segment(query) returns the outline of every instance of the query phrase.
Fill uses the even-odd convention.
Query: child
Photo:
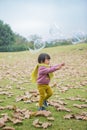
[[[38,63],[34,69],[31,76],[32,81],[37,82],[37,84],[40,96],[39,103],[39,109],[37,110],[45,110],[45,107],[49,106],[47,104],[47,99],[51,96],[52,96],[53,93],[51,87],[50,88],[49,83],[51,79],[53,76],[53,72],[62,68],[63,65],[64,67],[64,63],[50,67],[49,65],[50,63],[50,57],[49,55],[45,53],[41,53],[38,58]]]

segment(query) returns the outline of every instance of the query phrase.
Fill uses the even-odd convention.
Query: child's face
[[[48,65],[50,64],[50,59],[45,59],[45,62],[44,63]]]

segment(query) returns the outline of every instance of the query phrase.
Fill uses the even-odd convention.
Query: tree
[[[13,32],[8,24],[4,24],[2,20],[0,20],[0,46],[6,46],[14,43],[15,39],[14,37],[14,33]]]
[[[18,34],[14,34],[15,40],[15,44],[24,44],[28,43],[28,40],[22,36]]]

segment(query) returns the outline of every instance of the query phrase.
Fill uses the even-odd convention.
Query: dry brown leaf
[[[36,112],[34,112],[30,111],[26,109],[22,109],[22,110],[18,108],[16,108],[14,114],[13,113],[13,118],[19,119],[22,120],[27,118],[28,120],[32,115],[33,117],[33,112],[34,114],[35,116]]]
[[[54,101],[51,101],[48,103],[56,108],[56,110],[61,111],[65,111],[70,112],[71,110],[67,108],[65,108],[65,105],[64,107],[65,104],[65,103],[64,102],[56,101],[58,102]],[[63,104],[63,105],[60,105],[60,103]]]
[[[32,112],[31,110],[30,115],[32,116],[36,116],[36,113],[38,112]]]
[[[13,124],[22,124],[22,121],[19,119],[14,119],[16,118],[12,119]]]
[[[4,110],[6,108],[1,106],[0,109],[0,110]]]
[[[5,122],[0,119],[0,128],[4,126],[5,126]]]
[[[25,92],[24,95],[29,99],[33,96],[29,93],[31,92]]]
[[[57,107],[56,110],[61,111],[65,111],[70,112],[71,110],[67,108],[65,108],[65,107],[61,105],[62,106]]]
[[[60,100],[57,101],[57,102],[62,105],[65,105],[68,104]]]
[[[52,123],[46,122],[45,121],[42,125],[43,128],[45,129],[52,125]]]
[[[24,103],[32,103],[32,101],[31,100],[28,100],[24,101]]]
[[[49,104],[50,105],[55,107],[56,108],[60,106],[60,104],[59,103],[54,101],[50,101]]]
[[[28,92],[25,92],[24,95],[19,96],[16,98],[16,102],[23,100],[23,101],[27,101],[27,100],[31,99],[32,95]]]
[[[80,120],[84,119],[83,118],[83,116],[81,115],[75,115],[75,119]]]
[[[35,125],[39,123],[39,119],[37,119],[33,121],[33,125]]]
[[[52,104],[52,102],[55,107],[56,102],[59,106],[59,104],[62,105],[66,105],[68,103],[65,103],[65,102],[61,100],[56,100],[58,101],[54,100],[56,101],[53,100],[48,103]]]
[[[70,97],[66,99],[74,101],[76,100],[77,101],[86,102],[86,99],[85,98],[77,97]]]
[[[82,115],[87,117],[87,112],[82,112]]]
[[[54,121],[54,117],[47,117],[47,120],[52,121]]]
[[[52,125],[52,124],[48,122],[43,122],[45,123],[40,122],[39,119],[37,119],[33,121],[33,126],[35,126],[37,128],[41,128],[41,127],[45,129]]]
[[[33,125],[37,128],[39,128],[43,127],[39,124]]]
[[[0,118],[0,121],[7,122],[9,120],[9,116],[6,114],[4,114],[3,117]]]
[[[15,112],[14,114],[13,112],[13,118],[17,119],[22,120],[24,119],[23,114],[19,112]]]
[[[7,85],[6,88],[7,89],[12,89],[12,86]]]
[[[82,108],[87,108],[87,104],[83,104],[81,105],[77,104],[73,104],[73,106],[81,109]]]
[[[33,121],[33,126],[37,128],[41,128],[42,126],[42,122],[39,121],[39,119],[37,119]]]
[[[23,96],[19,96],[16,98],[16,102],[23,100],[24,97]]]
[[[34,98],[34,100],[32,97],[31,102],[38,102],[38,98]]]
[[[36,90],[31,90],[28,92],[33,93],[38,93],[38,91]]]
[[[67,87],[62,87],[64,86],[60,87],[60,89],[58,86],[58,88],[61,93],[62,91],[62,93],[67,91],[68,90],[70,89]]]
[[[51,83],[51,87],[56,87],[57,85],[57,83],[53,83],[52,85]]]
[[[31,112],[28,110],[27,110],[22,114],[24,114],[24,118],[27,119],[29,119],[31,116]]]
[[[2,130],[15,130],[15,128],[6,126],[7,127],[2,128]]]
[[[74,118],[74,115],[72,114],[68,114],[64,116],[64,119],[69,119]]]
[[[50,111],[42,110],[44,111],[39,111],[34,115],[37,116],[43,116],[47,117],[51,115],[52,115]]]
[[[75,117],[75,119],[79,120],[83,120],[87,121],[87,116],[82,114],[76,114]]]
[[[87,121],[87,117],[85,116],[83,116],[83,120]]]
[[[21,90],[25,90],[25,88],[23,87],[17,86],[16,88]]]
[[[0,95],[8,95],[9,93],[10,92],[2,91],[1,90]]]
[[[4,91],[0,91],[0,95],[8,95],[6,96],[10,97],[14,95],[12,92]]]
[[[10,105],[9,105],[5,107],[6,109],[10,110],[14,110],[14,106]]]
[[[3,117],[0,118],[0,127],[6,126],[5,125],[5,124],[9,119],[8,115],[6,114],[2,114]]]
[[[71,118],[79,120],[83,120],[87,121],[87,115],[83,113],[79,113],[81,114],[69,114],[64,116],[64,119],[73,119]]]

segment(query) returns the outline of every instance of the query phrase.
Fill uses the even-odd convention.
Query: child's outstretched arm
[[[44,67],[40,67],[39,70],[39,74],[47,74],[53,72],[62,68],[62,66],[66,65],[63,63],[62,64],[56,65],[49,68]]]
[[[65,67],[65,63],[61,63],[63,64],[59,64],[57,67],[57,70],[61,69],[64,65]]]

